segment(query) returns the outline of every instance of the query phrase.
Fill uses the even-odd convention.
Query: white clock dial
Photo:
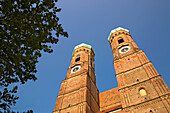
[[[130,47],[129,46],[125,46],[123,47],[118,51],[121,53],[125,53],[129,51],[130,49]]]
[[[71,69],[71,73],[75,73],[80,70],[81,66],[75,66],[75,67]]]

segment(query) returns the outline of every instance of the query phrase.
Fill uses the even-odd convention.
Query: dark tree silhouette
[[[18,85],[23,84],[29,80],[35,81],[38,78],[34,75],[37,72],[36,65],[38,62],[38,58],[41,57],[41,51],[52,53],[53,51],[49,45],[50,44],[57,44],[59,36],[68,37],[67,31],[65,33],[60,23],[58,23],[59,19],[55,14],[61,11],[61,8],[57,8],[56,4],[57,0],[1,0],[0,3],[0,110],[9,111],[11,106],[15,105],[16,102],[19,97],[16,95],[18,87]]]

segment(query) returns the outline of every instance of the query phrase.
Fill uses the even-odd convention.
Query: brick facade
[[[111,47],[114,59],[113,65],[114,65],[116,73],[116,77],[118,82],[118,87],[106,91],[99,94],[96,83],[96,79],[94,67],[94,52],[91,46],[83,43],[75,47],[72,58],[70,66],[68,70],[66,78],[61,84],[60,90],[53,113],[170,113],[170,90],[156,70],[143,51],[139,49],[135,42],[133,40],[128,30],[119,27],[111,31],[108,39]]]

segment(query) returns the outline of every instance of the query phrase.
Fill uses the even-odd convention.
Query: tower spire
[[[119,28],[116,28],[112,30],[111,31],[108,37],[108,41],[109,41],[113,33],[115,33],[117,31],[121,30],[127,32],[128,32],[130,31],[121,27],[117,27]]]
[[[133,40],[129,32],[129,30],[122,28],[119,27],[111,31],[108,39],[111,47],[114,59],[114,62],[113,62],[116,73],[117,83],[118,81],[119,92],[121,100],[122,106],[124,112],[144,113],[150,111],[150,113],[156,112],[161,113],[170,113],[170,91],[160,75],[158,73],[143,51],[139,49],[135,42]]]
[[[75,46],[70,65],[68,69],[66,79],[62,81],[59,94],[57,98],[57,99],[54,111],[53,113],[97,113],[99,110],[99,94],[96,83],[96,78],[94,70],[94,52],[91,45],[90,45],[83,43],[76,46]]]

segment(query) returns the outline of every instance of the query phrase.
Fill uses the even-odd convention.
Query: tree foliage
[[[62,10],[56,6],[57,0],[1,0],[0,3],[0,110],[8,111],[11,106],[15,105],[16,101],[19,97],[15,94],[17,93],[18,85],[23,84],[29,80],[35,80],[38,78],[34,75],[37,72],[36,65],[38,62],[38,58],[41,57],[41,52],[43,51],[48,53],[52,53],[53,51],[49,45],[50,44],[57,44],[59,36],[68,37],[68,34],[63,29],[56,14]]]

